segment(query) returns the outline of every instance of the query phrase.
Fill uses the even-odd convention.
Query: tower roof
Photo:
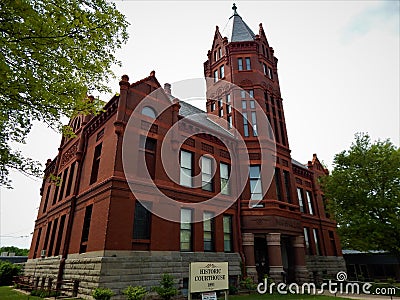
[[[255,37],[255,35],[251,29],[249,27],[243,20],[241,16],[237,13],[237,8],[235,4],[234,3],[232,8],[234,12],[232,16],[229,18],[228,22],[222,32],[222,36],[227,36],[230,42],[253,41]]]

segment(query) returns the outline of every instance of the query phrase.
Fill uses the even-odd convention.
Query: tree
[[[178,290],[175,288],[173,276],[169,274],[163,274],[159,286],[153,287],[153,290],[164,300],[169,300],[173,297],[178,294]]]
[[[363,251],[376,250],[383,250],[388,251],[400,258],[400,148],[396,148],[389,140],[372,142],[368,134],[356,134],[355,140],[348,151],[344,151],[336,155],[334,159],[334,168],[331,175],[321,179],[322,187],[328,199],[328,208],[335,217],[338,224],[338,231],[344,248]]]
[[[115,4],[102,0],[2,0],[0,4],[0,185],[10,186],[9,169],[17,169],[27,174],[40,175],[40,169],[38,163],[21,155],[21,153],[13,149],[11,143],[23,143],[32,126],[32,122],[36,120],[44,122],[54,129],[62,129],[60,121],[62,116],[72,117],[80,113],[88,114],[98,112],[100,101],[87,101],[87,95],[93,91],[108,92],[107,84],[109,76],[113,74],[110,67],[117,62],[114,52],[129,38],[126,31],[128,24],[123,15],[116,9]]]
[[[29,250],[30,249],[23,249],[13,246],[8,246],[4,247],[1,247],[0,249],[0,253],[4,252],[15,253],[16,256],[28,256]]]

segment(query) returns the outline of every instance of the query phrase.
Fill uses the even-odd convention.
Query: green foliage
[[[134,286],[136,287],[128,286],[123,292],[127,297],[128,300],[142,300],[147,293],[147,291],[144,287],[140,286]]]
[[[107,300],[111,299],[111,298],[114,294],[111,289],[105,288],[96,288],[92,293],[93,298],[97,300]]]
[[[372,143],[368,134],[357,134],[353,143],[348,151],[344,151],[336,155],[334,159],[334,169],[331,175],[321,179],[321,185],[328,200],[328,208],[335,218],[338,224],[338,231],[344,248],[363,251],[376,250],[387,250],[400,257],[400,149],[395,147],[389,140],[383,141],[376,141]]]
[[[163,274],[160,283],[160,285],[156,287],[153,287],[153,290],[164,300],[169,300],[174,296],[178,294],[178,290],[176,288],[175,289],[173,276],[168,274]]]
[[[255,283],[254,282],[252,278],[251,277],[247,277],[243,279],[240,283],[241,288],[247,289],[250,290],[255,290],[257,288],[257,284]]]
[[[0,285],[2,286],[7,285],[11,285],[13,280],[13,277],[19,275],[21,271],[21,266],[19,265],[13,264],[7,261],[0,261]]]
[[[8,246],[4,247],[1,247],[0,249],[0,253],[4,252],[15,253],[16,256],[28,256],[29,250],[30,249],[23,249],[13,246]]]
[[[113,75],[111,68],[113,64],[118,63],[114,54],[128,38],[126,29],[128,24],[124,17],[116,8],[115,3],[105,0],[87,0],[83,1],[63,0],[2,0],[0,4],[0,173],[0,185],[10,187],[9,170],[14,169],[36,176],[41,174],[39,163],[22,156],[20,152],[13,149],[11,144],[24,142],[34,120],[44,122],[52,128],[57,129],[61,128],[60,120],[62,116],[72,117],[78,114],[96,114],[103,103],[97,99],[87,100],[87,94],[93,91],[102,92],[111,92],[107,86],[108,78]]]
[[[236,286],[230,285],[229,288],[229,295],[236,295],[238,292],[238,288]]]
[[[46,290],[42,289],[35,289],[37,290],[32,290],[30,293],[31,296],[35,296],[43,298],[54,297],[56,297],[60,295],[60,293],[55,291]]]

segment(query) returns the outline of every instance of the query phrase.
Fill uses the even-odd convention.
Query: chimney
[[[165,83],[164,86],[164,90],[166,94],[171,95],[171,84],[167,83]]]

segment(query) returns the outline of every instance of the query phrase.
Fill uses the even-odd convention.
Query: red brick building
[[[204,69],[205,76],[214,79],[206,82],[210,92],[206,104],[208,117],[199,109],[171,95],[171,85],[165,84],[163,91],[153,72],[148,77],[131,84],[125,74],[120,82],[120,92],[106,104],[102,113],[96,116],[79,116],[69,121],[77,137],[70,139],[63,138],[57,156],[46,164],[45,177],[41,191],[42,197],[25,273],[36,276],[38,285],[47,285],[62,279],[76,279],[80,281],[80,296],[88,295],[93,288],[100,285],[112,288],[118,293],[128,285],[155,286],[162,272],[173,274],[182,289],[186,289],[188,274],[188,263],[192,261],[228,261],[231,282],[235,283],[241,274],[259,279],[267,274],[274,279],[301,282],[333,277],[339,270],[345,270],[335,223],[325,211],[325,200],[317,182],[318,177],[328,174],[315,154],[306,166],[291,158],[277,68],[278,61],[261,25],[256,36],[234,9],[234,13],[230,19],[230,28],[224,37],[217,27]],[[235,175],[233,158],[228,146],[244,152],[231,128],[236,128],[245,144],[249,157],[249,173],[246,184],[238,199],[231,199],[236,186],[227,184],[228,177]],[[180,160],[175,166],[179,182],[173,182],[163,167],[161,148],[168,131],[181,120],[187,120],[177,131],[186,138],[180,147],[170,146]],[[261,172],[263,150],[259,141],[260,135],[265,128],[260,128],[261,114],[268,118],[276,143],[275,165],[269,170],[271,174],[271,186]],[[140,177],[146,168],[158,191],[179,203],[172,212],[181,223],[161,218],[160,214],[170,209]],[[128,136],[136,136],[139,140],[128,149],[134,158],[129,160],[135,176],[131,180],[124,164],[124,139]],[[220,208],[204,202],[217,195],[221,205],[233,202],[220,214]],[[62,178],[59,186],[50,180],[50,173]],[[154,91],[158,94],[152,105],[145,101]],[[224,81],[244,89],[221,88]],[[144,156],[145,162],[137,160],[134,152]],[[132,118],[136,122],[134,127],[126,126]],[[151,213],[145,207],[156,209],[159,213]],[[257,205],[249,205],[250,200],[258,200]],[[205,221],[192,223],[198,216]],[[203,202],[198,210],[191,206]],[[211,115],[227,121],[220,122]]]

